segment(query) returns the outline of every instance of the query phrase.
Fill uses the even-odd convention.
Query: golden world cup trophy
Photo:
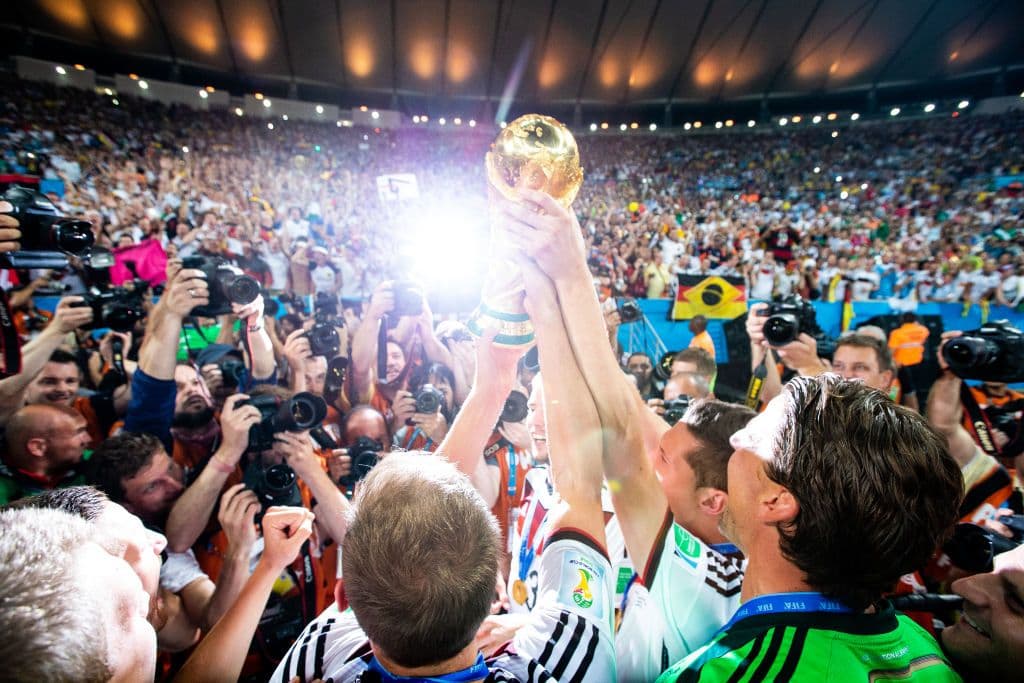
[[[522,188],[546,192],[567,209],[576,196],[584,179],[577,145],[570,131],[553,117],[529,113],[507,125],[498,135],[486,156],[487,178],[492,188],[510,201],[520,201],[519,192]],[[479,337],[485,329],[498,328],[495,344],[508,347],[530,346],[534,340],[534,330],[523,304],[525,292],[520,270],[511,256],[514,245],[507,244],[492,227],[495,221],[492,215],[491,252],[488,276],[483,288],[481,303],[467,327]]]

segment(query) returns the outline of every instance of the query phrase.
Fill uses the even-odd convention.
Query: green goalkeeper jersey
[[[657,683],[724,681],[732,683],[763,681],[854,682],[913,681],[926,683],[961,681],[933,637],[907,617],[887,605],[873,614],[820,611],[777,611],[735,618],[706,645],[692,653],[660,676]]]

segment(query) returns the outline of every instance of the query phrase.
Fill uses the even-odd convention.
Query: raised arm
[[[376,369],[378,349],[378,333],[383,317],[394,308],[394,296],[390,282],[383,282],[374,290],[362,320],[352,336],[352,357],[351,374],[354,393],[353,402],[366,403],[371,400],[373,393],[373,386],[377,378]]]
[[[978,448],[973,439],[962,424],[962,409],[960,395],[962,380],[950,371],[942,355],[941,349],[949,339],[961,335],[959,331],[943,333],[938,355],[938,360],[941,371],[931,388],[927,399],[926,418],[932,427],[947,438],[950,453],[962,468],[976,456]]]

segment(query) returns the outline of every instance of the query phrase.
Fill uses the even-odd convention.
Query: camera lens
[[[793,315],[787,314],[771,315],[765,322],[763,329],[764,336],[772,346],[779,346],[787,344],[795,340],[799,334],[800,330],[799,323]]]
[[[77,255],[82,255],[94,244],[95,238],[89,222],[84,221],[62,220],[55,223],[51,228],[51,241],[56,248],[66,253]]]
[[[296,431],[307,430],[319,425],[326,415],[326,405],[322,398],[308,392],[301,392],[281,406],[286,412],[282,431]]]
[[[231,302],[243,305],[248,304],[255,300],[260,293],[261,289],[259,283],[252,277],[243,275],[235,278],[227,287],[227,293],[228,297]]]
[[[271,466],[264,471],[265,492],[271,497],[275,499],[283,498],[289,494],[296,481],[296,476],[294,472],[288,465],[282,464],[277,464]]]
[[[520,422],[525,419],[528,413],[528,409],[527,405],[528,401],[527,397],[522,393],[518,391],[512,391],[506,400],[501,416],[501,422],[510,423]]]
[[[961,337],[950,340],[943,348],[943,355],[948,364],[955,370],[964,370],[988,364],[994,357],[998,356],[998,348],[994,348],[993,344],[984,339],[977,337]]]

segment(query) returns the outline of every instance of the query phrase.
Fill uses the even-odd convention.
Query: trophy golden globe
[[[485,157],[489,185],[499,194],[512,201],[520,201],[519,192],[523,188],[546,192],[567,209],[577,195],[583,179],[577,144],[570,131],[553,117],[530,113],[508,124],[499,134]],[[483,288],[481,304],[468,324],[470,331],[479,336],[487,329],[498,329],[494,343],[507,347],[522,347],[531,345],[534,340],[534,330],[523,304],[524,288],[521,272],[512,257],[514,246],[506,243],[493,228],[494,220],[492,216],[491,249],[489,273]]]

